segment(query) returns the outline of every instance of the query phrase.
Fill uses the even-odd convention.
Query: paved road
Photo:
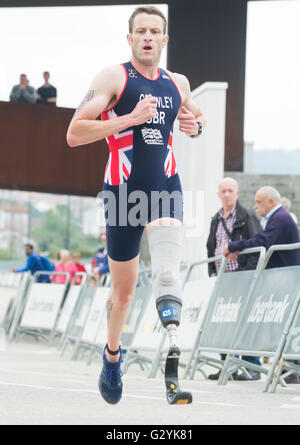
[[[56,347],[50,347],[29,337],[21,342],[7,344],[5,352],[0,350],[0,425],[18,424],[25,425],[51,424],[88,425],[190,425],[275,424],[300,424],[300,385],[289,385],[287,389],[279,387],[275,394],[262,393],[263,382],[230,382],[225,386],[219,386],[214,382],[205,380],[200,374],[195,381],[182,381],[182,387],[193,392],[194,401],[192,405],[178,406],[169,406],[165,398],[164,383],[161,373],[156,379],[146,379],[144,374],[136,364],[130,368],[128,373],[124,378],[125,393],[121,403],[115,406],[108,406],[99,395],[97,386],[99,366],[95,361],[88,367],[83,360],[71,362],[69,353],[62,357],[58,353]]]

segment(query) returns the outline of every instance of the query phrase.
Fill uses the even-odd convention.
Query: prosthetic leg
[[[177,227],[161,227],[152,228],[148,236],[151,256],[153,287],[153,294],[156,300],[156,305],[161,322],[168,332],[170,346],[166,360],[165,371],[165,379],[167,400],[169,404],[187,404],[192,403],[192,394],[181,390],[179,385],[178,376],[178,369],[180,353],[180,349],[177,345],[177,328],[180,323],[180,318],[182,304],[180,296],[181,291],[179,281],[180,263],[182,240],[182,230]]]

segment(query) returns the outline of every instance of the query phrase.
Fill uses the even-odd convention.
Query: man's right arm
[[[34,262],[32,257],[28,257],[25,267],[17,269],[16,272],[16,273],[20,273],[28,271],[31,271],[34,265]]]
[[[153,96],[148,96],[138,103],[134,109],[130,113],[116,118],[103,121],[96,120],[100,114],[115,104],[120,96],[125,82],[125,71],[121,65],[107,68],[98,74],[92,83],[85,97],[79,106],[74,115],[67,132],[67,141],[70,147],[88,144],[107,137],[133,126],[142,124],[152,117],[156,116],[156,100]]]
[[[21,95],[21,90],[16,86],[15,85],[12,89],[10,96],[10,100],[11,102],[15,102],[19,100]]]

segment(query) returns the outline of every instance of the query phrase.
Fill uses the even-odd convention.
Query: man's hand
[[[229,260],[236,261],[239,254],[239,252],[230,252],[228,248],[228,245],[226,245],[223,250],[223,255],[229,259]]]
[[[12,272],[15,273],[16,272],[16,268],[12,268]]]
[[[178,115],[177,118],[179,121],[179,129],[188,136],[193,136],[198,134],[198,126],[197,121],[202,123],[203,127],[206,123],[206,119],[202,116],[201,116],[196,119],[193,113],[186,108],[187,107],[182,106]]]
[[[145,98],[138,102],[134,109],[131,113],[131,116],[133,119],[135,127],[136,125],[140,125],[144,123],[148,120],[155,117],[157,113],[157,99],[151,95],[147,95]]]

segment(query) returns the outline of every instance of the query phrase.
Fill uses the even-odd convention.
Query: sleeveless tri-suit
[[[132,259],[138,255],[144,227],[151,221],[163,217],[178,218],[181,222],[183,218],[182,189],[176,166],[172,145],[173,135],[173,124],[181,104],[181,97],[177,87],[168,73],[162,69],[158,69],[158,77],[153,80],[146,78],[136,70],[132,64],[130,62],[122,64],[125,71],[126,79],[123,90],[116,104],[100,116],[103,121],[131,113],[138,102],[150,94],[157,98],[157,113],[155,117],[140,125],[128,128],[116,134],[107,137],[109,149],[109,156],[105,171],[103,190],[105,210],[107,243],[108,255],[116,261],[124,261]]]

